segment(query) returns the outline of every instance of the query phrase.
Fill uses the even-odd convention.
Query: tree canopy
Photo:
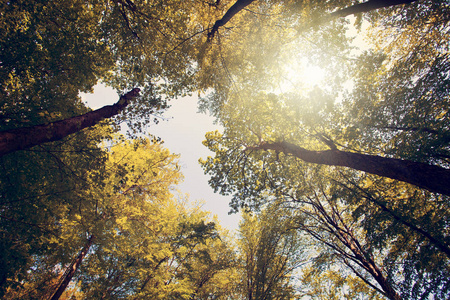
[[[449,225],[450,141],[449,110],[450,104],[449,7],[448,1],[325,1],[211,1],[78,0],[60,1],[37,1],[17,0],[0,2],[0,296],[10,299],[336,299],[445,299],[450,297],[450,244]],[[200,95],[199,109],[214,116],[223,129],[206,134],[205,144],[214,154],[200,161],[215,192],[232,196],[231,209],[242,213],[242,221],[235,237],[222,229],[215,218],[174,190],[183,177],[175,156],[146,130],[172,99],[196,92]],[[115,104],[92,111],[81,101],[80,92],[90,92],[98,82],[114,88],[118,94]],[[124,121],[130,129],[126,135],[117,132]]]

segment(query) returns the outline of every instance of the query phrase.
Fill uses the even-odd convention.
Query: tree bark
[[[450,196],[450,170],[437,166],[408,160],[404,160],[342,151],[337,149],[321,151],[312,151],[284,141],[282,142],[271,143],[263,142],[259,146],[247,148],[250,149],[273,150],[287,154],[291,154],[301,160],[312,163],[335,166],[342,166],[393,179],[409,183],[430,191]]]
[[[233,16],[234,16],[242,10],[247,6],[251,4],[255,0],[238,0],[229,8],[223,17],[215,22],[211,30],[208,34],[208,42],[211,41],[218,29],[223,26],[230,21]]]
[[[118,102],[113,105],[109,105],[82,115],[54,122],[23,128],[14,129],[6,131],[0,132],[0,156],[16,151],[30,148],[43,143],[59,140],[71,134],[82,130],[83,129],[97,124],[104,119],[112,117],[116,115],[120,112],[129,104],[131,100],[139,95],[140,90],[136,88],[121,96]]]
[[[52,297],[51,300],[58,300],[67,287],[75,273],[81,264],[89,249],[93,243],[94,239],[94,235],[91,235],[87,241],[85,245],[81,251],[78,256],[66,270],[64,274],[63,275],[62,280]]]

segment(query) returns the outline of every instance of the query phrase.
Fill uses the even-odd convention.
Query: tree
[[[54,294],[52,295],[51,300],[58,300],[66,289],[73,277],[75,273],[78,269],[89,250],[94,241],[95,237],[95,236],[91,235],[88,239],[85,245],[76,258],[67,268],[65,272],[61,277],[61,281]]]
[[[363,156],[365,164],[375,157],[402,164],[411,163],[448,173],[448,47],[442,40],[447,24],[440,5],[427,3],[418,9],[418,2],[410,5],[369,12],[368,20],[382,25],[375,33],[386,30],[388,34],[399,31],[404,39],[397,42],[380,41],[381,34],[375,39],[380,45],[379,49],[360,53],[359,57],[348,55],[345,39],[339,40],[338,22],[322,25],[335,26],[335,39],[327,39],[331,46],[342,51],[328,51],[318,54],[313,50],[308,51],[315,59],[315,63],[334,74],[315,86],[295,84],[287,86],[279,74],[296,74],[282,71],[286,63],[293,63],[294,54],[281,56],[291,49],[308,49],[303,45],[294,48],[295,39],[291,39],[289,44],[283,44],[283,34],[266,38],[276,30],[268,29],[258,34],[271,42],[253,47],[244,41],[239,42],[247,47],[246,62],[240,65],[223,54],[231,84],[218,84],[214,95],[205,100],[224,127],[224,133],[207,133],[205,144],[216,155],[203,161],[205,171],[211,175],[210,185],[217,191],[233,197],[231,205],[234,210],[245,209],[256,210],[266,202],[262,195],[294,202],[291,209],[304,214],[300,229],[324,243],[325,248],[311,250],[321,253],[318,259],[323,266],[339,257],[353,279],[343,283],[339,277],[326,276],[337,286],[345,286],[341,293],[353,286],[359,291],[375,297],[368,287],[387,297],[418,299],[432,295],[438,298],[446,298],[449,238],[444,220],[448,219],[448,192],[441,190],[437,193],[427,191],[425,186],[417,187],[384,177],[341,167],[346,161],[356,165]],[[328,155],[354,155],[350,160],[319,161],[332,166],[307,164],[298,157],[316,162]],[[327,33],[321,30],[316,33],[314,42],[319,45]],[[221,47],[226,50],[223,40],[233,35],[230,29],[224,34]],[[351,90],[341,84],[348,79],[354,83]],[[254,57],[255,53],[261,53],[262,61]],[[395,171],[396,177],[403,172],[402,168]],[[429,182],[438,183],[439,179],[432,180],[432,171]],[[272,60],[283,67],[271,66]],[[221,103],[216,106],[210,104],[212,100]],[[254,42],[254,36],[249,35],[245,37]],[[318,56],[327,63],[319,64]],[[389,51],[381,51],[385,44]],[[277,55],[271,57],[273,48]]]
[[[345,17],[349,15],[369,12],[375,10],[382,8],[404,4],[408,4],[413,2],[416,0],[396,0],[392,1],[378,0],[371,0],[364,2],[355,4],[349,7],[344,8],[334,12],[329,15],[330,19],[334,18]]]
[[[294,284],[294,274],[297,268],[306,261],[303,251],[303,242],[301,238],[293,228],[290,217],[290,211],[283,209],[279,203],[271,203],[259,213],[254,215],[244,212],[243,219],[240,224],[238,241],[240,254],[242,263],[241,270],[241,279],[240,288],[243,299],[290,299],[296,295]]]
[[[198,34],[203,32],[197,28],[203,22],[190,23],[195,11],[204,14],[204,19],[209,17],[204,5],[196,1],[172,1],[168,3],[140,1],[115,1],[104,3],[93,1],[74,0],[63,3],[56,1],[25,1],[3,2],[0,9],[6,13],[1,16],[2,32],[0,36],[1,62],[0,80],[2,105],[0,109],[0,131],[15,130],[3,133],[2,144],[18,142],[16,134],[29,132],[32,126],[43,125],[34,129],[46,134],[44,125],[83,114],[87,111],[77,94],[90,91],[97,82],[101,81],[121,92],[141,88],[141,97],[134,100],[132,105],[118,105],[103,110],[103,118],[115,116],[116,123],[127,119],[132,132],[140,131],[157,114],[167,107],[167,100],[192,91],[193,68],[192,63]],[[35,132],[29,134],[28,140],[35,136]],[[94,123],[84,125],[91,127]]]
[[[51,274],[55,272],[54,268],[55,264],[73,260],[71,250],[67,251],[62,249],[73,249],[77,254],[85,242],[61,240],[62,220],[72,217],[74,212],[81,206],[87,205],[90,200],[77,197],[77,191],[86,189],[89,185],[89,173],[84,170],[97,170],[97,179],[101,181],[104,169],[105,153],[99,143],[105,137],[110,135],[109,128],[100,126],[92,130],[80,132],[65,140],[37,147],[35,150],[12,153],[1,158],[0,163],[2,170],[0,180],[1,209],[0,226],[2,250],[1,293],[3,294],[7,288],[20,288],[22,281],[28,282],[47,278],[47,271]],[[37,266],[41,266],[39,271],[28,273],[27,270],[32,270]],[[42,289],[49,288],[43,284]]]
[[[382,8],[403,4],[408,4],[415,1],[413,0],[399,0],[395,1],[375,0],[369,0],[369,1],[352,5],[353,6],[346,7],[333,12],[323,17],[321,22],[326,22],[332,20],[336,18],[340,18],[356,14],[364,13]],[[217,20],[208,34],[208,42],[212,39],[220,27],[224,27],[234,16],[243,10],[248,6],[254,2],[254,0],[237,0],[226,12],[221,19]]]
[[[86,188],[72,192],[79,205],[72,207],[55,222],[59,229],[52,245],[53,251],[35,254],[31,269],[37,269],[39,275],[31,274],[23,279],[20,288],[11,288],[7,294],[10,298],[24,299],[31,298],[42,298],[46,295],[56,299],[63,297],[68,284],[74,282],[85,298],[120,298],[131,297],[137,299],[152,297],[175,299],[181,297],[206,299],[214,289],[212,283],[219,289],[223,284],[214,278],[234,265],[233,254],[213,221],[208,221],[209,216],[197,206],[188,208],[186,203],[176,198],[172,193],[172,188],[182,177],[174,155],[157,143],[144,139],[135,142],[124,141],[110,147],[104,170],[91,170],[87,180],[89,184]],[[44,280],[53,283],[37,290]],[[78,248],[79,243],[83,245],[82,251]],[[112,140],[115,144],[121,140]],[[52,238],[44,235],[47,240]]]

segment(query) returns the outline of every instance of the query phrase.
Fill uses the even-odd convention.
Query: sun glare
[[[311,65],[306,65],[305,67],[300,70],[298,76],[298,80],[304,85],[308,87],[312,87],[316,85],[320,85],[323,81],[325,77],[325,71],[321,68],[317,66]]]
[[[294,63],[293,63],[287,67],[287,81],[286,85],[283,85],[283,90],[286,91],[286,89],[297,89],[299,88],[308,90],[312,88],[317,85],[318,86],[323,85],[325,80],[325,70],[318,66],[310,63],[304,58]]]

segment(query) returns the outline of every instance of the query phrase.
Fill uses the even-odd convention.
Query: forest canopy
[[[7,299],[442,299],[450,298],[450,122],[450,79],[449,28],[450,4],[443,0],[393,1],[199,0],[180,1],[113,0],[25,1],[0,1],[0,297]],[[213,115],[224,130],[206,133],[204,144],[214,155],[200,160],[213,191],[231,196],[230,210],[243,213],[239,228],[234,235],[221,228],[216,219],[175,190],[182,177],[177,159],[148,128],[174,99],[198,92],[200,110]],[[93,111],[81,101],[80,92],[90,92],[98,82],[117,90],[117,103]],[[119,133],[122,122],[128,124],[129,132]]]

